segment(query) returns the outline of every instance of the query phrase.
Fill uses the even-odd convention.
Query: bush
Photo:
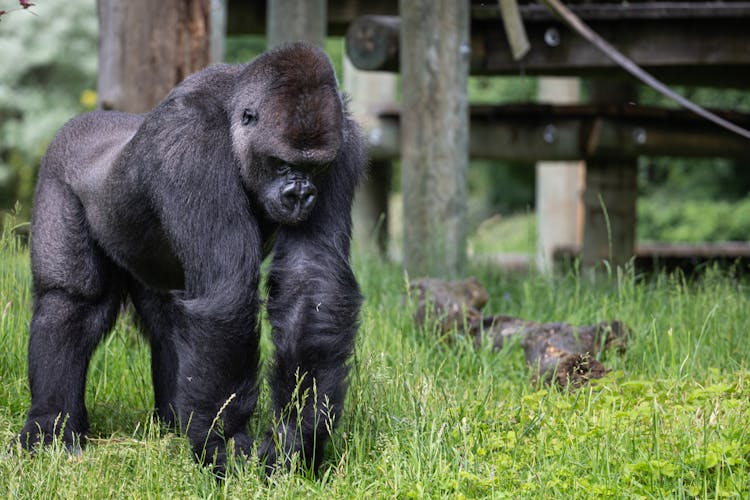
[[[685,199],[681,202],[667,201],[659,197],[647,197],[639,199],[638,212],[637,237],[639,241],[697,242],[706,241],[744,241],[750,239],[750,197],[737,202]]]

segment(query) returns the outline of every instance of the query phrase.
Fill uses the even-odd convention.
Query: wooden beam
[[[750,20],[750,9],[736,11],[736,17],[713,16],[699,17],[655,18],[647,17],[635,21],[632,16],[621,19],[594,19],[590,21],[591,27],[630,58],[660,79],[674,83],[709,84],[713,86],[746,86],[750,78],[750,33],[747,27]],[[514,61],[500,19],[474,19],[471,28],[471,74],[499,75],[510,74],[626,76],[624,72],[592,46],[561,23],[551,18],[534,17],[525,21],[532,50],[520,61]],[[385,16],[365,16],[353,22],[346,35],[347,52],[354,65],[361,69],[381,71],[398,71],[399,47],[392,48],[393,31],[398,31],[398,19]]]
[[[717,1],[698,2],[652,2],[625,2],[583,3],[571,5],[571,9],[584,20],[649,19],[711,17],[748,17],[750,13],[750,2],[742,1],[721,2]],[[387,15],[394,16],[398,14],[398,0],[328,0],[328,34],[341,37],[355,19],[364,15]],[[228,30],[230,34],[265,34],[266,5],[263,1],[228,0]],[[500,19],[497,3],[484,0],[471,0],[471,19]],[[547,21],[554,18],[543,5],[521,2],[520,9],[525,20]]]
[[[340,36],[344,35],[350,23],[359,16],[368,14],[381,15],[398,15],[398,0],[327,0],[327,7],[328,15],[327,32],[329,36]],[[228,19],[227,30],[230,35],[245,34],[266,34],[267,7],[265,1],[228,0]],[[301,4],[306,0],[300,0]]]
[[[472,158],[505,160],[522,163],[532,163],[538,160],[570,161],[596,157],[613,159],[643,156],[716,157],[750,158],[750,147],[747,140],[723,130],[685,111],[640,106],[622,105],[601,106],[584,105],[553,106],[549,105],[504,105],[500,106],[472,106],[470,110],[470,130],[469,153]],[[380,121],[367,132],[371,156],[378,159],[393,159],[399,156],[399,114],[397,109],[391,108],[380,113]],[[746,127],[750,125],[750,115],[722,111],[722,116]]]
[[[652,19],[663,20],[667,18],[677,19],[750,17],[750,1],[656,1],[634,2],[606,2],[572,3],[568,6],[578,17],[586,21],[599,20],[637,20]],[[556,18],[542,3],[527,2],[519,7],[524,19],[528,21],[550,21]],[[498,6],[490,2],[482,1],[473,1],[472,10],[472,19],[498,19],[500,12]]]
[[[729,242],[703,243],[673,243],[653,242],[637,244],[634,252],[635,256],[634,265],[637,272],[669,271],[678,269],[685,273],[690,274],[701,269],[705,269],[709,263],[722,265],[726,267],[739,265],[739,271],[746,272],[750,263],[750,242],[731,241]],[[581,247],[574,245],[556,247],[554,254],[555,262],[571,262],[580,257]]]

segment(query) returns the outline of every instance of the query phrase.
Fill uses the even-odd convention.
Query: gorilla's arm
[[[214,453],[219,453],[217,464],[224,463],[224,439],[235,437],[239,451],[249,453],[250,444],[244,426],[255,405],[256,391],[258,287],[261,256],[261,240],[257,223],[238,177],[227,131],[228,125],[220,101],[208,93],[193,92],[186,95],[178,95],[156,108],[127,147],[124,156],[130,165],[138,165],[142,176],[137,182],[150,190],[146,195],[164,239],[168,241],[184,277],[183,289],[167,293],[154,293],[150,283],[134,282],[130,290],[136,307],[151,336],[156,394],[166,400],[155,402],[163,419],[170,421],[168,413],[174,411],[180,424],[187,432],[195,453],[210,462]]]
[[[268,280],[269,294],[267,307],[276,351],[271,377],[272,398],[277,422],[259,451],[270,469],[278,462],[288,462],[292,453],[299,452],[308,464],[318,465],[332,424],[341,412],[345,396],[348,372],[348,359],[352,352],[358,324],[358,313],[362,298],[349,263],[351,224],[350,211],[354,190],[365,165],[363,149],[354,124],[347,121],[344,130],[344,144],[321,190],[322,194],[309,220],[299,226],[280,228]],[[284,458],[277,457],[278,447],[284,452]]]

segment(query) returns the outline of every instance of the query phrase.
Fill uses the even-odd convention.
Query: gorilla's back
[[[143,122],[145,116],[111,111],[96,111],[74,118],[63,127],[52,142],[42,163],[40,177],[70,189],[79,202],[92,236],[115,262],[150,284],[167,288],[181,286],[182,272],[175,260],[170,248],[165,244],[159,227],[154,226],[154,218],[134,176],[123,170],[123,166],[135,167],[118,159]],[[144,261],[144,256],[153,256]],[[143,250],[150,247],[151,252]]]

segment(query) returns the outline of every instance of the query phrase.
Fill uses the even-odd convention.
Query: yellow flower
[[[88,109],[93,109],[96,107],[97,99],[97,91],[90,89],[86,89],[82,91],[80,97],[80,101],[81,105]]]

